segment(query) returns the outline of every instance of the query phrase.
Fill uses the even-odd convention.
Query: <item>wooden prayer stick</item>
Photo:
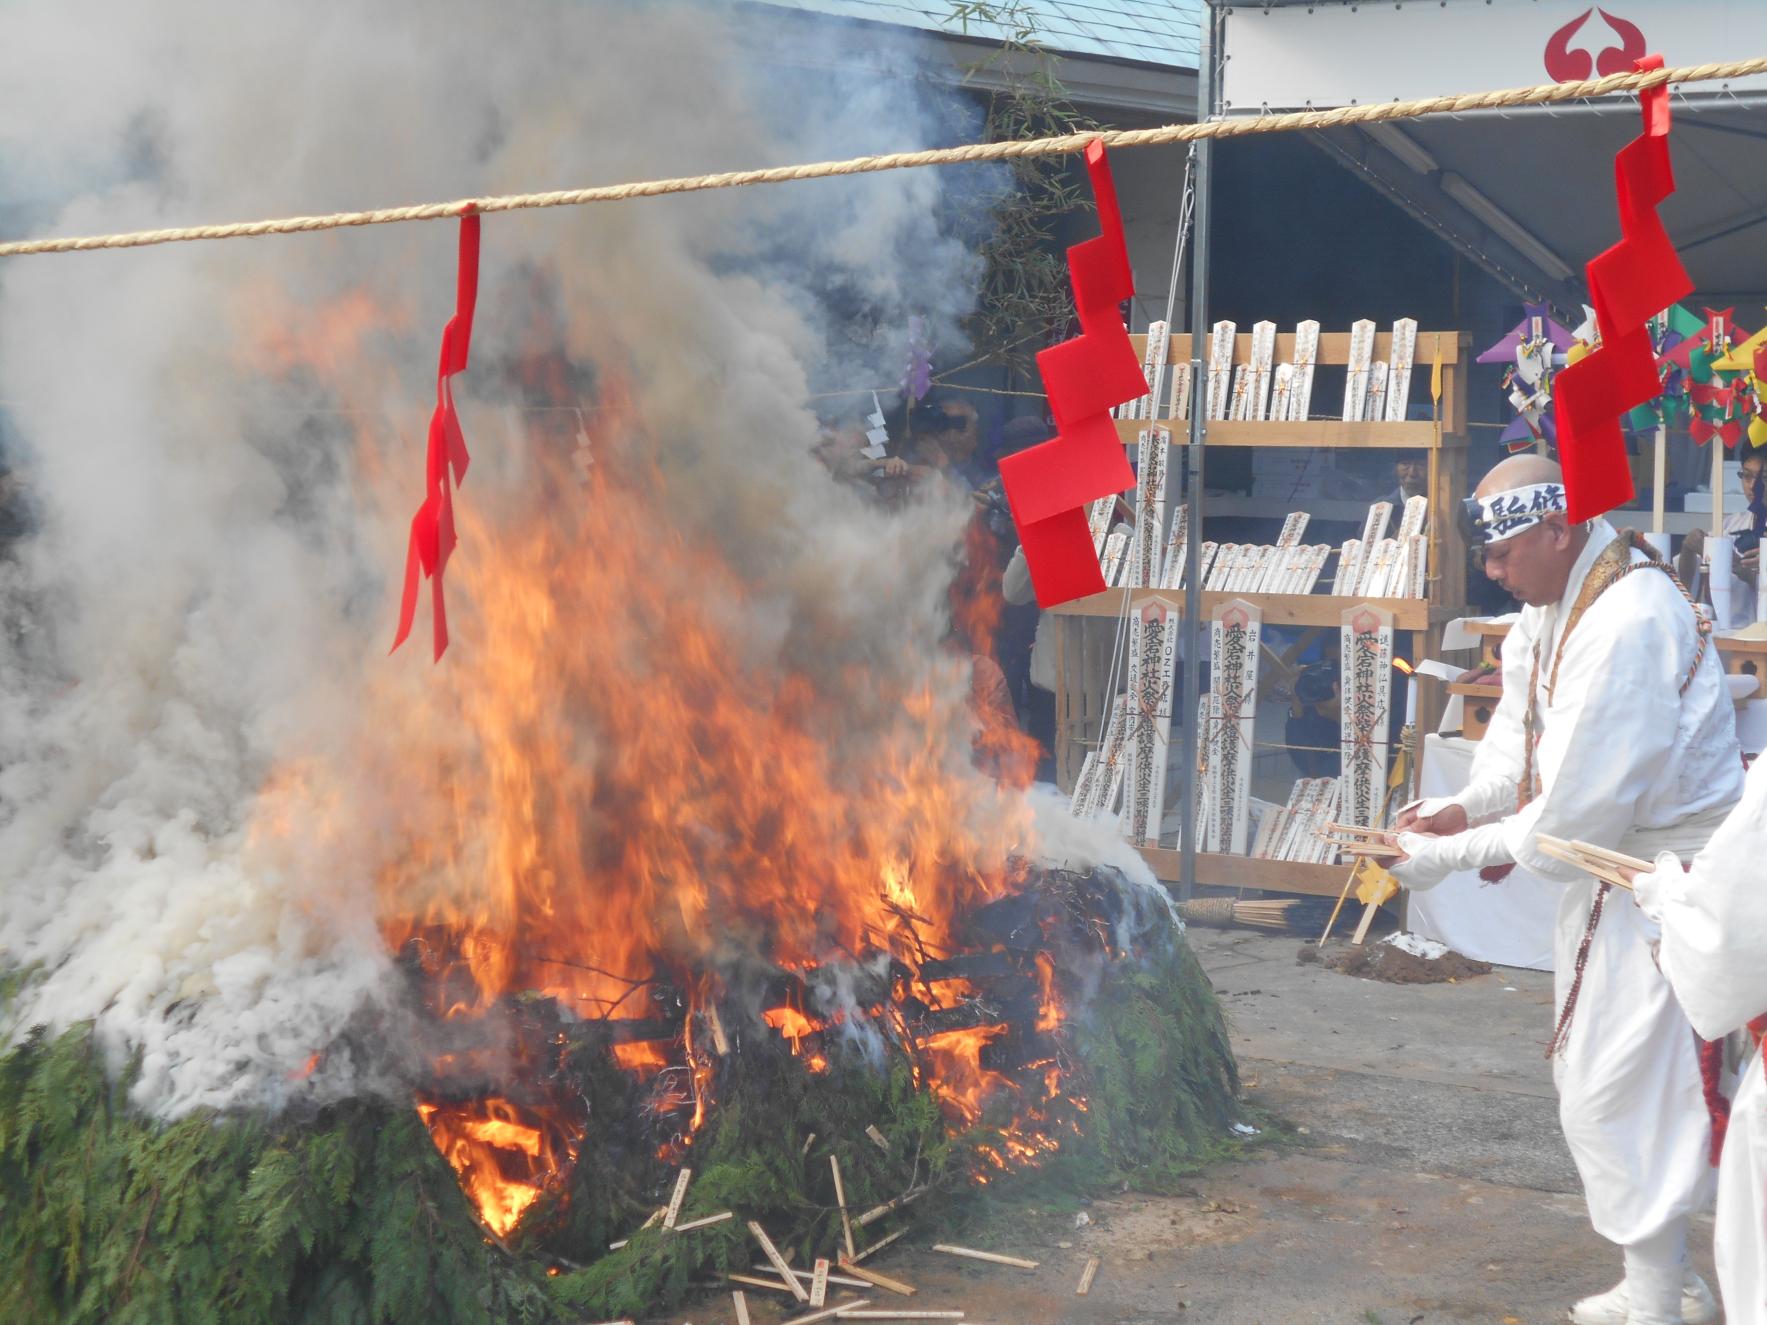
[[[890,1148],[890,1143],[877,1127],[873,1124],[866,1127],[866,1134],[883,1152],[888,1153]]]
[[[674,1229],[692,1174],[692,1168],[683,1168],[680,1172],[662,1222],[665,1229]]]
[[[758,1222],[750,1220],[747,1226],[761,1247],[769,1262],[785,1282],[791,1293],[800,1303],[807,1302],[808,1296],[791,1271],[786,1261],[780,1254],[776,1246]]]
[[[736,1325],[751,1325],[749,1313],[745,1294],[739,1290],[732,1292],[733,1306],[736,1319]]]
[[[1318,942],[1318,946],[1322,947],[1329,937],[1337,919],[1343,908],[1352,889],[1355,885],[1360,871],[1359,867],[1352,870],[1337,901],[1336,905]]]
[[[945,1254],[1025,1269],[1037,1269],[1040,1263],[1032,1260],[945,1244],[935,1244],[931,1250]]]
[[[1607,848],[1579,840],[1571,840],[1572,848],[1583,853],[1641,872],[1652,872],[1655,867],[1653,863]]]
[[[963,1320],[965,1316],[964,1310],[910,1310],[906,1311],[893,1309],[849,1309],[840,1313],[840,1319],[897,1321],[916,1320]]]
[[[714,1215],[705,1217],[686,1223],[678,1224],[673,1232],[682,1233],[714,1225],[734,1218],[734,1212],[726,1211]]]
[[[829,1307],[790,1319],[783,1325],[813,1325],[813,1323],[844,1315],[846,1311],[861,1308],[869,1305],[869,1299],[858,1299]]]
[[[864,1289],[869,1286],[868,1282],[857,1278],[851,1278],[835,1273],[829,1273],[827,1277],[829,1283],[842,1286]],[[813,1279],[812,1271],[800,1270],[793,1267],[790,1272],[802,1282],[807,1282]],[[764,1272],[769,1267],[761,1266],[754,1266],[757,1272]]]
[[[915,1287],[871,1269],[857,1265],[851,1258],[842,1258],[840,1263],[843,1268],[867,1283],[904,1296],[912,1296],[918,1291]]]
[[[1328,821],[1322,825],[1320,831],[1326,834],[1340,833],[1352,837],[1362,838],[1386,836],[1386,830],[1363,826],[1336,823]]]
[[[800,1152],[800,1157],[806,1156],[810,1148],[816,1139],[817,1134],[813,1132],[806,1137]]]
[[[792,1293],[793,1289],[784,1281],[766,1279],[744,1274],[732,1272],[727,1274],[726,1278],[731,1282],[743,1284],[750,1287],[766,1289],[783,1293]]]
[[[1540,834],[1535,842],[1542,854],[1570,864],[1604,882],[1629,890],[1633,887],[1611,860],[1586,854],[1575,844],[1566,844],[1559,840]]]
[[[640,1232],[647,1230],[663,1219],[666,1213],[666,1208],[658,1207],[640,1228]],[[630,1237],[610,1244],[610,1250],[619,1250],[630,1244]]]
[[[863,1227],[899,1208],[917,1199],[929,1189],[925,1185],[913,1189],[896,1198],[862,1214],[854,1221],[857,1226]]]
[[[845,1196],[842,1176],[837,1155],[830,1154],[830,1162],[834,1188],[837,1201],[846,1256],[850,1258],[856,1254],[855,1244]]]
[[[909,1231],[907,1227],[903,1227],[871,1244],[859,1252],[849,1260],[849,1268],[855,1268],[857,1263],[874,1255],[905,1235]]]
[[[1094,1279],[1101,1264],[1101,1258],[1097,1256],[1091,1256],[1088,1260],[1076,1290],[1076,1295],[1081,1296],[1088,1295]]]
[[[814,1307],[821,1307],[825,1304],[829,1278],[830,1262],[825,1258],[818,1258],[815,1262],[815,1266],[809,1291],[809,1303]]]

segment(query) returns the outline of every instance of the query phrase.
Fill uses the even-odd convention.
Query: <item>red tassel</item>
[[[1722,1092],[1723,1040],[1705,1041],[1696,1034],[1695,1039],[1698,1052],[1703,1095],[1711,1123],[1709,1162],[1712,1167],[1717,1167],[1720,1161],[1731,1112],[1731,1102]]]
[[[479,262],[480,216],[470,213],[461,220],[457,261],[457,300],[455,312],[444,329],[438,358],[436,406],[431,416],[425,452],[425,499],[412,521],[398,622],[391,651],[396,651],[409,636],[414,622],[419,574],[432,580],[433,658],[438,661],[449,645],[443,588],[443,570],[456,542],[451,489],[462,482],[471,461],[453,402],[450,378],[467,367],[476,301]]]

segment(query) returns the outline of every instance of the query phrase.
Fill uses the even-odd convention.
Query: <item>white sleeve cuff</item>
[[[1674,853],[1665,851],[1658,855],[1654,871],[1639,875],[1634,881],[1634,901],[1649,920],[1660,924],[1666,907],[1684,896],[1688,877],[1679,859]]]
[[[1502,835],[1501,824],[1494,824],[1445,837],[1436,837],[1402,832],[1396,841],[1409,859],[1389,870],[1406,886],[1420,890],[1435,886],[1454,873],[1508,863],[1512,860]]]

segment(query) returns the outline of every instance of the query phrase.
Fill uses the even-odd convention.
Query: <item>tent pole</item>
[[[1213,140],[1204,137],[1195,143],[1193,236],[1191,246],[1191,321],[1189,445],[1185,447],[1185,488],[1189,509],[1184,554],[1186,566],[1182,631],[1182,743],[1179,895],[1182,901],[1193,897],[1196,883],[1196,814],[1198,790],[1196,783],[1200,735],[1196,716],[1200,688],[1202,645],[1202,587],[1200,581],[1201,530],[1203,519],[1203,449],[1206,433],[1207,393],[1201,353],[1210,336],[1207,290],[1209,270]],[[1217,118],[1221,99],[1216,70],[1219,19],[1212,0],[1203,0],[1199,47],[1197,115],[1199,121]]]

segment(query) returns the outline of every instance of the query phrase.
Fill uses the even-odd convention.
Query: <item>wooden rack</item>
[[[1323,594],[1300,595],[1203,593],[1204,612],[1232,597],[1259,604],[1265,626],[1337,626],[1345,609],[1366,601],[1393,613],[1395,631],[1409,632],[1409,647],[1394,650],[1414,662],[1439,653],[1441,624],[1464,613],[1466,550],[1455,515],[1466,488],[1466,372],[1471,337],[1462,331],[1418,331],[1416,338],[1409,399],[1429,401],[1432,366],[1440,353],[1442,389],[1435,421],[1351,422],[1329,418],[1295,422],[1209,420],[1204,443],[1212,447],[1421,450],[1428,454],[1429,538],[1429,598],[1364,600]],[[1116,653],[1116,625],[1127,597],[1133,603],[1155,595],[1182,603],[1183,590],[1115,589],[1057,607],[1055,748],[1058,784],[1070,792],[1086,752],[1096,746],[1109,702],[1109,672]],[[1343,887],[1350,865],[1295,863],[1216,853],[1197,853],[1198,884],[1337,897]],[[1157,425],[1169,429],[1174,449],[1189,445],[1187,420],[1116,420],[1123,443],[1135,446],[1139,433]],[[1315,366],[1347,367],[1350,334],[1321,332]],[[1179,880],[1180,852],[1164,848],[1141,848],[1141,853],[1162,880]],[[1418,730],[1433,730],[1443,701],[1438,687],[1424,686],[1419,697]],[[1189,365],[1191,336],[1174,334],[1169,340],[1168,364]],[[1295,339],[1293,332],[1277,335],[1273,363],[1293,360]],[[1327,375],[1316,387],[1315,402],[1340,399],[1337,378]],[[1248,332],[1236,337],[1234,363],[1250,363],[1252,338]],[[1392,335],[1377,332],[1371,358],[1390,359]],[[1192,518],[1208,519],[1207,503],[1193,498]],[[1193,384],[1192,407],[1202,407],[1202,381]],[[1404,686],[1396,677],[1393,702],[1404,703]],[[1132,336],[1138,354],[1145,354],[1145,336]]]

